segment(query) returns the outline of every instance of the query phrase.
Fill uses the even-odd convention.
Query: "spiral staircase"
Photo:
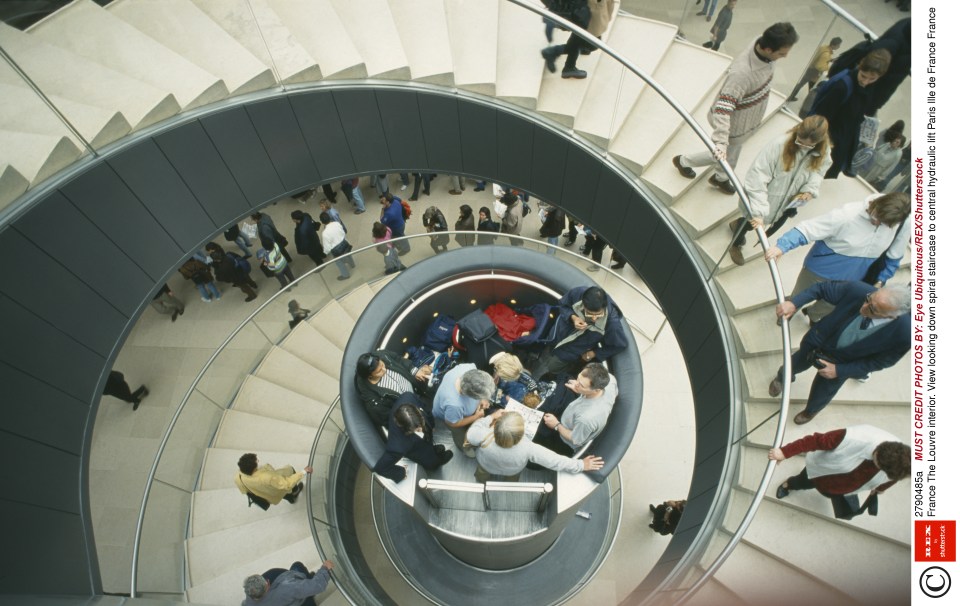
[[[735,329],[743,380],[747,430],[757,429],[741,442],[741,480],[731,493],[730,512],[744,512],[766,462],[779,406],[765,391],[780,361],[780,340],[773,322],[774,293],[759,249],[748,239],[746,266],[738,267],[722,256],[732,237],[727,224],[738,212],[735,198],[721,195],[701,177],[691,181],[678,176],[669,159],[702,143],[662,98],[601,51],[581,58],[580,66],[591,74],[585,81],[565,80],[546,71],[538,51],[544,44],[541,18],[505,0],[143,0],[117,0],[102,7],[90,0],[77,0],[23,32],[0,24],[0,46],[77,130],[72,134],[5,61],[0,64],[0,209],[91,153],[78,135],[97,151],[180,113],[267,88],[336,80],[407,81],[470,91],[536,113],[606,151],[660,197],[707,261],[720,262],[716,278]],[[261,512],[238,501],[232,479],[238,454],[255,450],[265,462],[305,464],[319,424],[335,404],[342,352],[353,325],[378,284],[359,283],[344,297],[328,303],[271,350],[241,384],[206,453],[190,515],[184,588],[187,601],[205,604],[236,604],[239,580],[251,571],[301,560],[310,568],[319,564],[303,500]],[[707,604],[771,603],[882,604],[906,601],[910,544],[906,487],[902,482],[884,496],[879,517],[843,522],[832,519],[829,502],[810,491],[779,502],[768,493],[744,541],[693,602]],[[730,58],[678,39],[676,26],[619,13],[603,39],[656,80],[702,123]],[[848,382],[828,409],[802,430],[789,426],[786,439],[866,421],[905,438],[908,392],[904,362],[864,383]],[[797,118],[780,109],[784,96],[774,93],[762,129],[745,147],[737,174],[742,176],[762,144],[793,126]],[[857,179],[830,180],[801,214],[807,218],[869,194],[871,188]],[[639,299],[622,305],[644,350],[652,345],[663,315]],[[799,271],[802,254],[787,255],[778,266],[788,289]],[[807,373],[794,384],[791,414],[803,404],[811,377]],[[629,593],[642,574],[617,586],[616,601],[638,599]],[[803,465],[798,458],[782,463],[774,484]],[[349,603],[333,585],[317,603]],[[807,326],[798,318],[791,325],[793,344],[798,342]],[[724,528],[706,551],[717,552],[732,528]],[[406,593],[399,603],[415,603],[417,596]],[[647,500],[629,507],[645,509]]]

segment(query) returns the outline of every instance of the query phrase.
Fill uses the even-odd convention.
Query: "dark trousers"
[[[787,220],[797,215],[797,208],[787,209],[776,219],[772,225],[765,230],[765,234],[768,238],[778,231],[785,224]],[[746,233],[751,230],[749,222],[743,218],[738,218],[735,234],[735,239],[733,243],[736,246],[744,246],[746,241]]]
[[[337,204],[337,199],[336,192],[329,183],[322,184],[322,189],[327,200],[332,204]]]
[[[414,199],[418,198],[421,186],[423,183],[423,191],[425,195],[430,195],[430,182],[434,176],[433,174],[423,173],[414,173],[414,190],[411,198]]]
[[[315,264],[317,266],[321,265],[325,260],[326,256],[322,250],[317,251],[311,251],[306,254]]]
[[[547,48],[545,52],[549,55],[555,58],[561,55],[567,55],[563,69],[577,69],[576,63],[583,49],[587,48],[587,43],[577,35],[571,34],[565,44],[551,46]]]
[[[603,239],[594,235],[586,237],[583,253],[586,255],[590,256],[593,261],[600,263],[602,258],[603,252],[607,244]]]
[[[557,377],[557,386],[553,394],[538,408],[545,413],[551,413],[558,419],[562,418],[563,413],[570,404],[580,396],[563,386],[572,376],[564,374]],[[538,428],[533,441],[563,456],[571,456],[574,452],[572,448],[563,441],[557,431],[548,428],[542,421]]]
[[[845,382],[845,378],[826,379],[817,373],[812,382],[805,410],[808,414],[816,414],[830,403]],[[799,349],[791,355],[791,359],[793,376],[791,378],[792,383],[795,379],[796,375],[812,367],[811,354],[814,349],[802,339]],[[781,381],[785,381],[782,366],[778,371],[778,377]]]
[[[256,297],[257,295],[256,289],[257,285],[250,276],[248,272],[247,274],[243,274],[243,279],[237,282],[233,283],[233,286],[240,288],[243,293],[249,297]]]
[[[103,394],[117,398],[125,402],[133,404],[139,403],[141,397],[146,390],[145,386],[141,385],[136,391],[132,392],[122,373],[118,371],[111,371],[104,388]]]

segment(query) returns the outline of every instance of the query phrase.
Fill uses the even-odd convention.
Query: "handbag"
[[[255,224],[245,222],[240,225],[240,230],[247,238],[252,240],[257,238],[258,229],[256,224]]]
[[[245,485],[241,476],[240,481],[241,483],[248,492],[245,493],[248,499],[248,507],[255,504],[259,507],[264,510],[268,510],[271,504],[265,499],[251,492]]]
[[[861,507],[858,495],[848,495],[832,496],[831,501],[833,506],[835,518],[846,520],[850,520],[862,514],[866,511],[870,516],[876,516],[878,512],[878,495],[872,492],[870,496]]]
[[[876,144],[879,134],[880,120],[874,116],[865,116],[861,126],[859,137],[859,141],[865,145],[872,148]]]

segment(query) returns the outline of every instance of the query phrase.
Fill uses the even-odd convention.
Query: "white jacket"
[[[785,170],[782,158],[783,149],[787,141],[796,135],[788,133],[769,142],[761,151],[751,166],[743,183],[749,198],[752,218],[763,218],[765,224],[772,224],[782,213],[792,199],[798,194],[806,192],[817,198],[822,179],[831,164],[828,148],[826,156],[817,170],[811,169],[812,160],[818,155],[816,151],[799,152],[791,170]]]
[[[823,476],[848,473],[857,468],[863,461],[872,459],[874,450],[882,443],[888,441],[899,442],[900,440],[888,432],[869,425],[860,425],[847,428],[844,438],[834,450],[808,452],[806,456],[806,466],[808,477],[812,479]],[[891,480],[886,473],[881,470],[870,480],[858,489],[858,492],[872,489]]]

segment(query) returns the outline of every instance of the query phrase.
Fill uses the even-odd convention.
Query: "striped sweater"
[[[774,69],[774,62],[765,62],[758,57],[754,49],[755,44],[749,47],[732,62],[728,70],[727,76],[708,115],[709,124],[713,128],[712,141],[725,152],[730,138],[748,136],[759,127],[767,106]]]

